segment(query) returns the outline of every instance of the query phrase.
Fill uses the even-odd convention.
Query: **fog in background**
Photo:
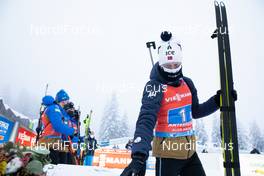
[[[139,112],[144,85],[148,81],[151,65],[148,51],[145,45],[147,41],[159,41],[160,31],[169,30],[182,41],[184,59],[183,60],[183,72],[185,76],[191,77],[198,91],[198,95],[201,102],[206,100],[220,88],[219,78],[217,41],[209,38],[216,27],[213,0],[194,1],[166,0],[161,1],[147,0],[143,1],[137,0],[130,1],[114,0],[109,1],[73,0],[0,0],[0,67],[1,71],[0,94],[9,105],[31,117],[38,118],[38,111],[45,89],[45,84],[49,84],[48,94],[55,95],[58,90],[63,88],[68,92],[73,102],[82,109],[82,119],[93,108],[94,114],[91,127],[98,131],[103,111],[106,104],[114,91],[118,95],[120,113],[127,113],[131,131],[134,131],[134,126]],[[247,127],[249,122],[262,121],[263,117],[264,61],[263,43],[264,39],[264,26],[263,22],[264,12],[264,3],[260,0],[236,0],[234,1],[226,1],[230,32],[231,49],[235,87],[238,93],[237,110],[237,118]],[[218,113],[204,119],[209,129],[213,118],[219,118]]]

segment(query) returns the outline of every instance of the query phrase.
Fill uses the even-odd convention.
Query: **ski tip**
[[[223,8],[225,5],[223,1],[221,1],[220,4]]]
[[[215,6],[219,6],[219,5],[218,1],[214,1]]]

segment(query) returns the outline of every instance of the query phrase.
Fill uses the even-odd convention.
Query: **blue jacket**
[[[74,129],[69,127],[68,125],[64,124],[63,119],[66,117],[64,112],[63,112],[61,107],[58,104],[54,103],[54,98],[51,96],[45,96],[44,98],[43,96],[42,102],[47,108],[46,107],[45,113],[49,120],[51,124],[53,129],[57,132],[63,135],[73,135],[74,133]]]
[[[151,97],[147,87],[154,87],[158,90],[158,88],[165,84],[170,84],[160,75],[158,67],[159,67],[157,62],[152,69],[150,76],[150,81],[146,85],[143,94],[142,100],[142,104],[139,115],[136,125],[136,128],[134,136],[134,143],[132,147],[132,154],[137,153],[142,153],[148,156],[151,149],[151,142],[153,138],[153,130],[156,124],[158,111],[159,112],[163,95],[162,91],[157,91]],[[182,77],[187,84],[192,94],[192,115],[194,119],[197,119],[208,115],[214,112],[219,108],[215,102],[214,96],[209,99],[205,102],[201,104],[199,102],[196,89],[191,79],[186,77]]]

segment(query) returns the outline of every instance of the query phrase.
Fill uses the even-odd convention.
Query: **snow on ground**
[[[48,172],[48,176],[88,176],[118,176],[121,174],[122,170],[120,169],[110,169],[101,167],[93,166],[83,166],[65,165],[62,164],[57,166],[53,169],[50,169]],[[155,175],[154,170],[148,170],[146,174],[146,176],[153,176]]]
[[[119,176],[122,171],[121,169],[112,169],[94,166],[85,166],[63,165],[58,165],[53,168],[48,169],[48,176],[104,176]],[[240,157],[241,168],[242,176],[264,176],[264,155],[259,155],[241,154]],[[199,155],[202,162],[207,175],[210,176],[223,176],[224,174],[223,170],[222,155],[219,153],[210,153],[202,154],[200,153]],[[146,176],[155,176],[155,174],[154,170],[147,170]]]
[[[241,175],[244,176],[264,176],[264,155],[241,154],[240,154]],[[210,176],[224,176],[223,163],[223,158],[221,153],[199,153],[199,156],[202,162],[207,175]]]

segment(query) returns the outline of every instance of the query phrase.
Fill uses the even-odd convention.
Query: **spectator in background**
[[[249,153],[252,154],[261,154],[259,150],[256,148],[255,148]]]
[[[91,166],[93,161],[93,158],[95,150],[96,149],[98,148],[97,139],[96,141],[94,133],[95,132],[91,131],[89,136],[88,137],[88,141],[87,139],[88,143],[86,144],[86,148],[84,160],[84,165],[88,165]]]
[[[50,150],[50,157],[52,161],[51,163],[54,164],[67,164],[68,161],[67,156],[68,148],[64,145],[63,138],[65,138],[65,136],[73,136],[76,134],[76,130],[73,128],[68,126],[67,121],[68,120],[64,118],[66,113],[63,109],[64,106],[68,103],[69,103],[69,97],[67,93],[63,90],[61,90],[57,93],[56,98],[56,102],[55,102],[53,97],[51,96],[47,96],[43,97],[42,102],[46,107],[46,108],[41,118],[43,126],[42,132],[39,141],[40,144],[44,144],[46,148]]]

